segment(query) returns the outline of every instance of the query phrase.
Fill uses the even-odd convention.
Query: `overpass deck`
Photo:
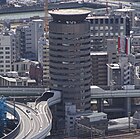
[[[103,98],[130,98],[128,97],[132,98],[136,98],[140,97],[140,91],[139,89],[135,89],[129,90],[131,89],[125,90],[103,90],[102,88],[95,86],[91,86],[91,97],[92,99],[96,98],[94,99]]]

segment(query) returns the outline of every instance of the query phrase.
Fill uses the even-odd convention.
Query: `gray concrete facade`
[[[106,65],[108,61],[108,57],[107,52],[91,52],[92,68],[92,81],[91,85],[104,86],[108,85],[107,84],[107,65]]]
[[[65,103],[70,102],[76,105],[76,109],[82,111],[90,109],[90,91],[91,73],[91,69],[90,48],[90,24],[85,19],[88,14],[88,12],[83,10],[60,10],[56,11],[53,11],[50,13],[54,20],[49,23],[49,45],[50,71],[50,88],[56,90],[60,90],[62,93],[62,102],[65,106]]]
[[[129,36],[131,25],[130,27],[130,22],[129,17],[124,17],[120,15],[116,15],[112,14],[114,15],[104,16],[95,16],[87,17],[87,19],[90,23],[91,37],[91,45],[92,51],[106,51],[107,47],[107,39],[118,39],[118,36]]]

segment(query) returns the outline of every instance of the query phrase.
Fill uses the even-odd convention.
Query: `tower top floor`
[[[90,12],[91,11],[86,10],[76,9],[62,9],[60,10],[55,10],[49,11],[49,13],[53,18],[54,21],[62,22],[71,21],[80,22],[86,19],[86,18]]]

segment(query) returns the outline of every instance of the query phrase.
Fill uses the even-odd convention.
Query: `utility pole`
[[[131,112],[128,112],[128,123],[129,133],[131,131],[130,128],[131,128],[130,125],[130,120]]]

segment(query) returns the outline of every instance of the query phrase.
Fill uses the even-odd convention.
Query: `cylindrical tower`
[[[64,107],[66,102],[70,102],[76,105],[76,109],[82,111],[89,110],[90,108],[90,91],[91,73],[91,69],[90,48],[90,26],[88,21],[86,21],[86,18],[89,13],[90,12],[86,10],[67,9],[63,10],[57,10],[51,11],[49,12],[53,18],[53,19],[49,24],[49,49],[50,71],[50,85],[51,83],[50,89],[59,90],[62,92],[62,103]]]

